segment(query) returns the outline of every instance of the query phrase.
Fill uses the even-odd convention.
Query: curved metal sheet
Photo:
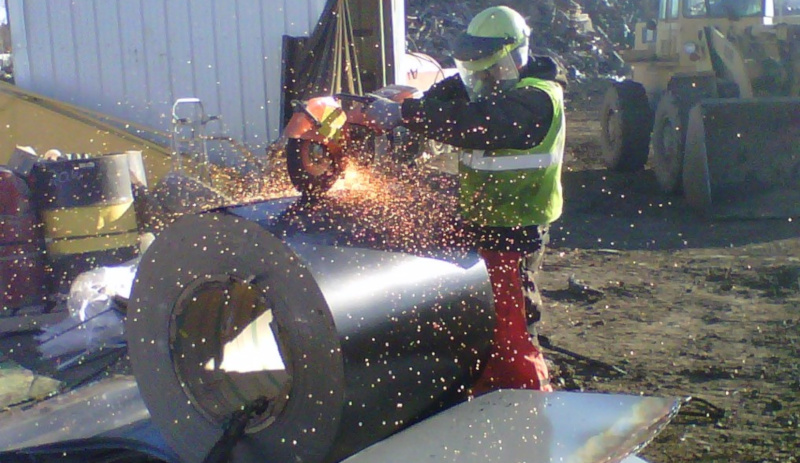
[[[342,463],[398,463],[426,461],[470,463],[502,463],[511,462],[544,463],[556,462],[575,463],[624,462],[642,461],[636,457],[628,457],[651,440],[679,409],[680,401],[673,398],[657,398],[611,394],[563,392],[544,393],[537,391],[515,390],[499,390],[451,408],[405,430],[346,459]]]
[[[132,449],[170,462],[178,460],[157,431],[149,425],[149,412],[141,399],[135,379],[131,376],[118,376],[105,379],[36,404],[28,409],[14,408],[0,414],[0,452],[11,453],[25,449],[24,454],[57,454],[68,449],[78,452],[95,448]]]

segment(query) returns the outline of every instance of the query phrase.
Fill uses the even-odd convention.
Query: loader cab
[[[678,59],[678,49],[679,45],[678,36],[680,32],[680,5],[682,0],[661,0],[658,12],[658,19],[656,27],[656,48],[658,59],[669,60]]]
[[[656,0],[651,3],[650,13],[652,17],[643,22],[639,22],[635,27],[635,33],[636,37],[633,49],[623,52],[625,59],[630,62],[643,61],[678,62],[680,54],[680,44],[681,22],[683,17],[682,10],[688,2],[697,2],[702,3],[707,0]]]
[[[623,56],[626,61],[633,64],[634,80],[640,81],[644,80],[647,87],[665,88],[666,81],[651,81],[668,79],[673,74],[682,72],[703,73],[712,71],[712,65],[703,31],[709,27],[717,29],[726,35],[732,31],[739,35],[748,28],[757,28],[778,22],[786,22],[787,14],[800,15],[800,0],[658,0],[651,9],[654,18],[636,25],[636,41],[633,49],[623,52]],[[637,66],[642,73],[642,66],[636,63],[657,63],[661,70],[654,73],[653,69],[647,69],[648,77],[637,73]]]
[[[775,0],[775,9],[776,15],[781,16],[800,16],[800,0]]]
[[[763,0],[694,0],[694,3],[705,16],[713,18],[726,18],[730,20],[736,20],[746,17],[763,16],[764,6]]]
[[[632,79],[643,83],[651,97],[656,97],[648,90],[665,88],[669,77],[674,73],[695,68],[694,63],[690,63],[684,52],[684,44],[688,41],[697,40],[697,28],[691,27],[691,36],[687,41],[687,20],[686,9],[689,4],[701,3],[705,7],[705,0],[654,0],[650,9],[653,17],[636,25],[636,37],[634,49],[623,51],[623,57],[627,62],[632,64]]]
[[[765,18],[764,25],[773,22],[777,18],[779,22],[785,17],[800,17],[800,0],[686,0],[686,5],[684,11],[684,16],[689,17],[723,18],[732,21],[737,21],[747,18]]]
[[[771,24],[785,23],[790,24],[800,24],[800,0],[773,0],[767,2],[765,5],[765,17],[769,19]]]
[[[684,59],[685,43],[698,40],[697,32],[707,26],[715,26],[725,31],[731,23],[744,22],[739,26],[743,27],[762,23],[765,13],[774,14],[775,8],[773,0],[660,0],[655,32],[656,52],[659,60],[680,60],[682,65],[690,64]],[[782,2],[787,1],[800,1],[800,0],[778,0]]]

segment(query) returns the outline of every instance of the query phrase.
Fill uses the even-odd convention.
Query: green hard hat
[[[477,14],[469,24],[466,33],[462,34],[456,41],[453,48],[453,55],[454,59],[467,63],[475,69],[486,69],[508,54],[513,50],[527,44],[530,30],[524,18],[516,11],[506,6],[494,6],[486,9]]]

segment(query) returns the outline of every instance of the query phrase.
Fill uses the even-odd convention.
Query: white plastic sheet
[[[51,358],[75,352],[86,350],[90,351],[100,347],[124,342],[124,316],[115,309],[115,296],[124,299],[129,298],[138,263],[138,258],[120,266],[108,267],[99,267],[80,274],[72,283],[66,305],[70,316],[61,322],[45,328],[43,333],[37,336],[40,351],[45,358]]]

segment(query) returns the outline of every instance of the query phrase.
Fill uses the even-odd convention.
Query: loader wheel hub
[[[610,108],[606,115],[606,134],[609,145],[616,147],[620,142],[622,137],[622,126],[621,115],[618,108]]]
[[[649,148],[650,134],[652,127],[652,118],[647,95],[643,86],[636,82],[627,80],[620,82],[615,82],[609,87],[604,97],[602,108],[600,113],[602,158],[607,168],[620,171],[638,171],[643,168],[647,160]]]
[[[678,186],[672,186],[680,176],[683,158],[682,147],[682,138],[681,127],[676,121],[668,117],[664,121],[660,139],[661,149],[655,152],[660,154],[657,160],[661,167],[662,172],[662,185],[665,190],[670,191],[674,191]]]
[[[677,153],[679,146],[679,128],[672,121],[668,120],[665,123],[662,141],[663,152],[667,155],[665,160],[673,160],[678,158],[673,154]]]
[[[653,169],[660,187],[663,192],[671,194],[679,192],[681,188],[684,152],[684,126],[680,110],[680,102],[674,95],[669,92],[662,97],[656,112],[656,125],[654,130],[653,149]]]
[[[266,413],[250,421],[248,431],[254,431],[270,425],[285,407],[291,385],[290,361],[279,336],[279,329],[272,315],[272,309],[267,299],[268,293],[254,285],[228,275],[201,276],[185,289],[176,303],[170,324],[169,338],[173,367],[184,391],[194,408],[212,422],[223,422],[234,412],[262,397],[268,399],[270,406]]]

